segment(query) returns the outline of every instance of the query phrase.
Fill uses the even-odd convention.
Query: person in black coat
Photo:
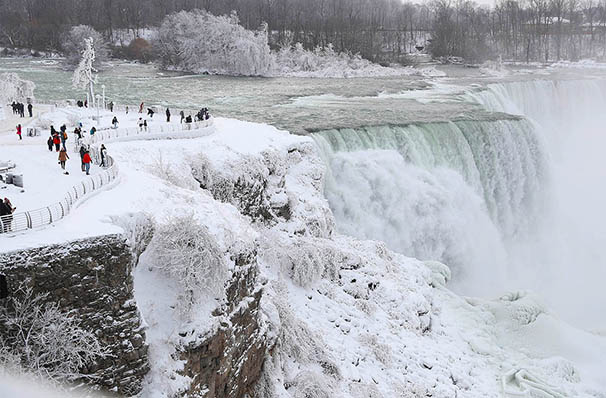
[[[13,214],[16,208],[14,208],[8,198],[4,198],[4,200],[0,204],[0,213],[2,224],[2,232],[7,232],[11,230],[11,226],[13,218]]]
[[[33,106],[30,102],[27,107],[30,119],[32,116],[33,118]]]
[[[170,122],[171,113],[170,112],[169,108],[167,108],[166,111],[166,121],[169,122]]]

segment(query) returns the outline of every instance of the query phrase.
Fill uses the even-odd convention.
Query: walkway
[[[11,161],[23,165],[18,168],[25,176],[26,187],[34,182],[35,189],[28,189],[28,195],[23,196],[23,189],[18,202],[13,198],[19,197],[18,188],[11,186],[4,186],[8,190],[0,193],[1,197],[10,196],[14,205],[18,206],[18,212],[4,219],[4,226],[0,226],[0,232],[14,232],[26,230],[50,224],[65,217],[79,200],[93,192],[115,181],[118,175],[118,166],[112,164],[109,168],[93,167],[90,177],[80,178],[80,169],[79,154],[75,153],[74,136],[70,133],[67,146],[71,158],[67,163],[71,174],[67,176],[62,175],[62,170],[55,164],[57,153],[48,151],[45,144],[48,132],[43,133],[43,137],[25,137],[20,143],[16,136],[7,136],[6,132],[0,135],[0,143],[11,142],[0,149],[0,158],[12,155]],[[133,126],[121,128],[100,130],[93,136],[85,134],[85,141],[91,145],[91,154],[97,165],[100,161],[98,145],[102,143],[108,144],[114,141],[133,140],[198,138],[213,133],[212,120],[190,124],[168,123],[156,119],[144,132]],[[36,208],[42,198],[53,203],[43,208]],[[59,118],[55,113],[63,111],[58,109],[52,116],[52,120]],[[131,120],[139,117],[139,114],[131,115]],[[69,116],[69,110],[64,110],[67,116]],[[11,117],[7,123],[14,122]]]

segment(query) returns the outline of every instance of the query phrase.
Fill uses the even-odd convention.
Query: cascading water
[[[520,117],[505,120],[456,122],[322,131],[313,135],[330,170],[326,182],[326,193],[341,232],[362,238],[383,240],[396,251],[425,260],[440,260],[454,269],[453,288],[464,294],[496,296],[506,289],[531,289],[537,291],[570,320],[584,322],[579,326],[604,327],[603,321],[593,322],[585,316],[606,304],[606,294],[600,294],[596,280],[604,281],[606,263],[601,248],[606,241],[605,190],[595,186],[605,180],[606,173],[599,156],[602,146],[594,144],[606,141],[605,134],[599,135],[600,125],[606,127],[606,108],[606,84],[599,82],[555,82],[539,81],[488,86],[487,90],[469,93],[466,99],[476,101],[490,111],[514,114]],[[575,288],[583,280],[587,290]]]
[[[525,247],[522,254],[518,254],[519,262],[525,261],[530,266],[541,264],[542,280],[539,285],[530,287],[542,293],[552,305],[580,326],[601,328],[606,329],[606,318],[602,314],[606,304],[606,293],[602,286],[606,281],[606,198],[606,163],[604,155],[606,138],[606,80],[567,80],[563,81],[537,81],[489,85],[488,90],[473,94],[474,99],[489,110],[523,115],[531,121],[539,133],[545,137],[545,142],[551,155],[549,166],[552,182],[551,194],[547,201],[552,208],[548,226],[540,231],[540,239]]]
[[[488,294],[504,287],[504,281],[508,279],[507,243],[526,235],[530,228],[537,225],[541,208],[541,186],[546,177],[545,157],[541,152],[541,144],[529,123],[521,119],[490,121],[463,121],[394,127],[375,127],[353,130],[332,130],[319,133],[314,136],[330,169],[326,185],[326,193],[342,232],[359,237],[384,240],[392,249],[422,259],[443,261],[452,267],[462,291],[472,294]]]

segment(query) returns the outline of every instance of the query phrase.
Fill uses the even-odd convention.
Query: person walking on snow
[[[183,110],[180,111],[181,121],[180,121],[182,124],[185,118],[185,114]]]
[[[147,115],[151,117],[149,118],[153,118],[154,113],[155,113],[153,109],[151,108],[146,109],[148,110]]]
[[[53,136],[50,136],[47,141],[48,148],[51,153],[53,149]]]
[[[94,136],[95,132],[96,132],[96,128],[93,126],[90,130],[90,135],[93,136]]]
[[[85,172],[84,156],[86,152],[86,148],[85,145],[81,145],[80,148],[79,152],[81,160],[81,168],[82,172]]]
[[[59,133],[55,132],[54,136],[53,137],[53,142],[55,146],[56,152],[59,152],[60,150],[61,140],[59,137]]]
[[[86,173],[86,175],[89,175],[90,173],[90,165],[92,161],[88,150],[84,153],[82,161],[83,162]]]
[[[69,157],[65,148],[64,148],[60,151],[58,159],[62,169],[64,170],[64,174],[67,175],[69,174],[65,169],[66,162]]]
[[[11,203],[8,198],[4,198],[4,201],[0,201],[0,219],[2,227],[0,231],[5,233],[11,230],[11,226],[13,218],[13,214],[17,207],[13,207]]]
[[[22,140],[22,129],[21,124],[19,124],[16,126],[17,132],[15,133],[19,136],[19,140]]]
[[[117,129],[118,127],[118,120],[116,116],[114,116],[112,120],[112,125],[114,129]]]
[[[101,167],[108,167],[107,163],[106,165],[107,157],[107,152],[106,148],[103,143],[100,148],[101,160]]]
[[[63,148],[66,149],[66,142],[68,138],[66,130],[67,130],[67,128],[65,124],[60,127],[60,138]]]
[[[33,106],[30,102],[27,107],[30,119],[32,116],[33,118]]]
[[[139,113],[142,113],[143,111],[144,106],[144,102],[141,102],[140,106],[139,107]]]
[[[167,108],[166,111],[166,120],[169,124],[171,115],[169,108]]]

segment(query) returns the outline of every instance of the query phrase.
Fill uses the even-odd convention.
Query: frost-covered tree
[[[13,101],[24,101],[28,98],[34,98],[35,83],[22,79],[15,73],[2,73],[0,76],[0,105],[12,102]]]
[[[236,75],[259,76],[267,75],[271,67],[271,57],[267,37],[267,26],[263,25],[259,31],[247,30],[239,24],[239,20],[235,12],[228,16],[216,16],[204,11],[196,10],[189,12],[184,11],[167,16],[160,26],[155,46],[164,67],[188,72]]]
[[[13,297],[0,306],[0,367],[19,370],[57,382],[74,381],[85,376],[80,373],[80,369],[100,358],[107,356],[108,352],[99,342],[94,333],[80,327],[80,320],[75,313],[61,310],[55,302],[48,302],[46,295],[35,295],[31,289],[25,289],[19,298]]]
[[[94,39],[91,37],[84,40],[85,46],[82,52],[82,56],[78,66],[74,72],[72,82],[74,87],[87,90],[87,95],[91,104],[94,105],[94,85],[97,81],[96,69],[94,68],[94,64],[96,57],[94,46]]]
[[[82,52],[86,49],[86,45],[82,38],[92,38],[95,52],[95,58],[94,65],[98,70],[103,62],[109,57],[109,51],[107,43],[102,35],[90,26],[86,25],[79,25],[71,28],[69,32],[63,36],[62,47],[68,66],[76,67],[80,61]]]
[[[155,260],[155,267],[159,269],[177,282],[181,288],[181,305],[182,316],[186,318],[193,307],[203,298],[217,298],[222,294],[224,284],[228,276],[228,270],[225,256],[220,250],[216,241],[205,226],[199,223],[192,213],[183,215],[171,216],[165,223],[158,226],[150,246],[151,252]]]

